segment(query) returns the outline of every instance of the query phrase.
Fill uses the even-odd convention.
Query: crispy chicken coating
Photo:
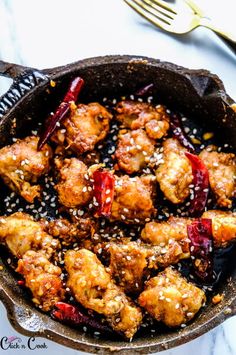
[[[205,294],[202,290],[186,280],[180,273],[170,267],[169,267],[148,281],[145,290],[139,295],[139,304],[149,312],[157,321],[161,321],[170,327],[177,327],[190,321],[200,309],[206,300]]]
[[[8,187],[22,196],[27,201],[31,203],[33,202],[35,198],[40,196],[40,185],[33,185],[38,182],[38,178],[47,173],[50,168],[50,160],[52,156],[52,151],[48,144],[45,144],[43,148],[39,151],[37,150],[37,146],[39,138],[34,136],[28,137],[21,140],[17,140],[14,144],[3,147],[0,151],[0,176]]]
[[[193,179],[191,165],[188,159],[185,155],[186,149],[175,139],[170,138],[166,140],[163,144],[163,158],[164,162],[160,164],[156,171],[156,178],[160,185],[160,187],[166,198],[175,204],[183,203],[190,193],[189,185],[190,185]]]
[[[187,230],[187,225],[192,223],[192,219],[190,218],[169,217],[168,221],[160,222],[154,221],[147,223],[141,232],[141,240],[146,243],[149,243],[153,245],[159,245],[165,248],[174,242],[175,240],[183,252],[179,255],[180,259],[187,258],[190,256],[188,235]],[[228,244],[236,239],[236,213],[230,211],[210,210],[203,213],[202,218],[211,219],[212,221],[212,229],[213,241],[216,248],[226,247]]]
[[[25,213],[18,212],[6,217],[0,217],[0,239],[10,250],[12,254],[18,258],[22,258],[25,253],[30,250],[36,250],[34,251],[42,250],[42,251],[46,257],[50,258],[54,252],[59,246],[60,244],[58,240],[53,238],[48,234],[44,231],[42,225],[38,222],[34,221],[32,217]]]
[[[113,283],[110,275],[94,253],[85,249],[77,251],[70,250],[65,253],[65,265],[68,272],[68,280],[67,285],[71,290],[77,301],[81,303],[84,307],[92,310],[104,315],[114,330],[123,333],[128,338],[132,338],[138,329],[142,319],[142,314],[139,308],[134,305],[126,296],[120,288]]]
[[[153,221],[146,224],[141,233],[141,238],[144,242],[149,243],[153,245],[159,245],[163,247],[168,247],[175,242],[179,245],[181,252],[179,259],[187,258],[190,256],[189,251],[189,242],[187,234],[187,225],[191,223],[191,219],[189,218],[169,217],[168,221],[158,222]]]
[[[153,139],[159,139],[166,135],[169,128],[169,117],[164,106],[159,105],[155,107],[150,104],[146,103],[142,103],[137,101],[129,101],[125,100],[118,103],[116,107],[117,116],[115,117],[125,126],[123,127],[131,128],[131,130],[135,130],[143,127],[146,131],[148,136]]]
[[[118,141],[118,145],[116,151],[115,156],[117,160],[119,167],[127,173],[130,174],[137,172],[141,169],[145,167],[145,166],[149,161],[154,152],[154,147],[155,141],[149,138],[146,133],[143,129],[138,129],[131,131],[125,131],[125,133],[120,132]]]
[[[67,145],[67,148],[70,148],[74,151],[79,154],[89,151],[93,150],[96,144],[101,141],[105,138],[109,130],[109,123],[113,116],[106,110],[106,108],[95,102],[96,103],[89,103],[88,105],[80,104],[76,107],[72,108],[70,116],[65,119],[62,124],[62,129],[58,130],[53,136],[53,140],[60,144]]]
[[[200,153],[200,157],[203,161],[208,170],[209,174],[209,178],[210,186],[217,200],[217,204],[221,207],[225,207],[232,208],[232,198],[236,196],[236,156],[232,153],[224,153],[215,151],[217,148],[213,146],[209,146]]]
[[[230,242],[235,241],[236,237],[236,213],[229,211],[210,210],[203,213],[202,218],[212,219],[212,230],[214,241],[215,246],[218,247],[226,247]]]
[[[159,268],[160,267],[166,267],[177,263],[183,258],[189,257],[189,253],[184,254],[180,244],[174,241],[165,246],[160,246],[150,245],[134,241],[123,241],[120,243],[108,242],[106,248],[110,255],[110,263],[109,267],[112,276],[118,285],[127,293],[135,294],[142,291],[144,282],[150,275],[151,271]]]
[[[156,210],[155,210],[152,199],[152,196],[154,192],[154,185],[153,176],[151,175],[144,176],[132,178],[126,175],[120,177],[116,177],[114,199],[112,204],[111,215],[111,220],[120,220],[125,223],[141,223],[155,215]]]
[[[130,293],[136,293],[142,289],[143,283],[146,277],[150,274],[150,270],[148,270],[149,258],[153,256],[154,254],[152,249],[143,247],[140,243],[134,242],[129,242],[124,244],[118,243],[109,243],[110,263],[109,267],[112,276],[118,285],[123,288],[125,292]]]
[[[86,205],[90,201],[92,197],[92,188],[91,183],[89,179],[87,166],[83,162],[76,158],[70,158],[63,161],[56,159],[56,165],[59,171],[59,181],[55,188],[58,194],[59,202],[63,205],[70,208],[78,207]]]
[[[60,239],[62,246],[69,246],[74,243],[79,242],[85,238],[89,238],[93,235],[95,231],[96,223],[92,218],[83,218],[79,217],[76,223],[72,223],[65,218],[61,218],[48,221],[42,220],[40,222],[43,226],[46,231],[52,236]]]
[[[34,302],[36,306],[47,312],[51,310],[56,302],[63,300],[64,296],[64,291],[62,287],[62,282],[60,277],[62,272],[60,268],[52,264],[42,252],[36,252],[29,249],[18,262],[18,266],[16,271],[23,275],[25,280],[25,285],[31,290],[33,297],[32,301]]]

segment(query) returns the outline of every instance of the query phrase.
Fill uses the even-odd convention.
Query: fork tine
[[[141,9],[147,13],[145,14],[148,14],[154,17],[168,25],[170,25],[170,18],[168,18],[164,15],[162,14],[158,11],[154,9],[149,5],[148,5],[143,1],[145,0],[133,0],[133,4],[134,3]]]
[[[173,14],[177,14],[173,6],[170,5],[165,2],[167,1],[159,0],[151,0],[155,3],[164,9],[173,13]]]
[[[143,2],[144,2],[148,5],[154,9],[159,13],[162,15],[163,15],[173,20],[175,15],[171,12],[169,10],[165,10],[164,8],[160,6],[153,2],[155,1],[151,0],[143,0]]]
[[[169,24],[161,20],[158,20],[156,16],[154,20],[154,16],[144,10],[142,6],[138,5],[135,1],[136,0],[124,0],[129,6],[144,18],[155,26],[157,26],[164,30],[166,30],[168,31]]]

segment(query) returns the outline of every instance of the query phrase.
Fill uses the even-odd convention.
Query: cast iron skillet
[[[0,74],[13,78],[13,84],[7,93],[0,98],[0,146],[7,144],[11,136],[24,136],[28,126],[33,123],[44,119],[53,110],[63,95],[71,79],[78,75],[84,78],[86,84],[80,98],[81,102],[100,100],[104,97],[113,97],[133,93],[145,84],[154,83],[154,96],[169,107],[180,111],[189,116],[199,124],[220,133],[219,138],[224,137],[224,141],[231,144],[236,148],[236,115],[230,106],[234,102],[225,92],[223,84],[218,77],[204,70],[190,70],[172,64],[149,58],[143,58],[131,56],[109,56],[88,59],[53,69],[48,69],[40,71],[0,61]],[[209,303],[193,322],[183,329],[177,330],[166,330],[152,337],[149,332],[142,332],[142,337],[135,337],[132,343],[108,337],[99,339],[56,322],[46,315],[35,309],[30,300],[26,298],[22,290],[17,286],[15,277],[6,266],[0,273],[0,298],[6,307],[11,324],[21,333],[30,336],[42,336],[69,347],[88,352],[105,354],[116,351],[121,354],[145,354],[167,349],[189,341],[208,331],[236,313],[236,297],[235,293],[236,279],[235,259],[232,254],[228,262],[230,266],[228,276],[220,284],[217,292],[224,293],[225,297],[222,302],[215,306]],[[50,80],[56,81],[56,87],[52,88],[50,84]]]

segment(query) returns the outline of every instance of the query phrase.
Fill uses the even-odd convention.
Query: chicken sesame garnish
[[[140,325],[142,318],[142,314],[139,308],[130,301],[123,292],[112,280],[110,275],[102,264],[92,252],[85,249],[82,249],[78,251],[67,251],[65,258],[65,263],[69,276],[67,286],[70,288],[76,299],[79,302],[85,307],[96,312],[104,315],[109,323],[115,330],[124,334],[128,338],[132,338]]]
[[[233,153],[229,153],[217,152],[217,148],[213,146],[209,146],[201,152],[200,155],[201,158],[208,170],[209,174],[209,178],[210,186],[217,201],[218,206],[223,207],[232,208],[232,200],[236,195],[236,158]]]
[[[55,141],[60,145],[64,145],[68,148],[79,154],[89,151],[92,151],[97,143],[103,140],[106,136],[109,130],[109,124],[112,116],[101,104],[94,102],[96,103],[89,103],[88,105],[80,104],[76,107],[71,110],[71,114],[64,120],[60,129],[53,134],[52,140]]]
[[[144,290],[139,297],[139,304],[153,316],[156,320],[161,321],[169,327],[178,327],[190,321],[200,309],[206,301],[206,296],[202,290],[182,277],[180,273],[170,267],[169,267],[148,281]]]
[[[118,139],[118,145],[116,151],[115,156],[117,160],[119,167],[127,173],[130,174],[137,172],[146,166],[154,152],[154,146],[155,142],[147,136],[146,132],[142,128],[137,130],[129,131],[125,131],[124,133],[120,132]]]
[[[163,147],[164,148],[163,155],[163,160],[164,162],[159,165],[156,171],[156,177],[162,191],[167,199],[171,201],[172,203],[177,204],[183,203],[190,194],[190,190],[189,186],[193,180],[191,165],[188,159],[185,155],[186,149],[180,145],[180,143],[175,139],[170,138],[163,142]]]
[[[50,168],[50,160],[52,156],[52,151],[48,144],[45,145],[41,151],[37,151],[38,137],[31,136],[21,140],[17,140],[14,144],[6,146],[0,150],[0,176],[8,187],[22,196],[28,202],[32,203],[36,197],[40,198],[41,187],[37,183],[39,178],[48,172]]]

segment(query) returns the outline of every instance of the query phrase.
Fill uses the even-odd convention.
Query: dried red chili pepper
[[[170,127],[172,131],[173,136],[186,148],[191,152],[195,152],[195,148],[186,136],[183,130],[182,124],[180,118],[175,114],[171,114],[170,125]]]
[[[40,137],[38,144],[38,150],[40,150],[44,145],[53,133],[57,127],[58,123],[60,123],[67,114],[69,112],[70,108],[71,102],[76,102],[79,94],[84,84],[84,80],[80,77],[76,77],[71,83],[67,92],[59,106],[54,114],[48,118],[46,122],[45,129]]]
[[[58,302],[55,304],[55,308],[51,313],[52,317],[66,324],[71,325],[87,325],[97,330],[104,332],[110,332],[113,330],[107,326],[100,323],[100,322],[93,318],[89,316],[84,314],[76,307],[67,303],[62,302]]]
[[[154,84],[152,83],[149,84],[137,90],[135,94],[137,96],[144,96],[150,93],[154,86]]]
[[[213,248],[212,225],[212,219],[207,219],[199,218],[201,219],[194,220],[191,224],[187,226],[188,237],[190,241],[190,252],[195,272],[198,277],[205,281],[210,281],[213,276]]]
[[[18,280],[17,283],[19,286],[25,286],[25,280]]]
[[[189,160],[191,164],[192,168],[193,180],[194,190],[194,194],[193,198],[190,203],[190,207],[189,212],[191,216],[199,217],[204,211],[207,201],[208,194],[209,190],[209,174],[207,169],[200,158],[199,157],[188,152],[184,153]]]
[[[111,212],[111,208],[114,196],[115,179],[113,174],[111,172],[107,171],[96,170],[93,174],[94,183],[93,188],[93,196],[96,200],[97,208],[95,213],[95,217],[109,217]]]

